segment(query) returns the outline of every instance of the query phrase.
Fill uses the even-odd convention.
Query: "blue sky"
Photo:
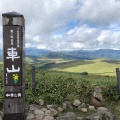
[[[0,11],[1,15],[0,24],[0,48],[2,48],[2,13],[11,12],[11,11],[15,11],[24,15],[26,23],[26,36],[25,34],[26,42],[26,47],[34,47],[40,49],[47,49],[56,51],[65,50],[80,50],[109,49],[120,49],[120,0],[65,0],[34,0],[36,1],[30,0],[26,0],[22,1],[18,0],[0,0]]]

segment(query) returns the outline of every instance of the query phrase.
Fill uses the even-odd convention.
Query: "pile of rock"
[[[33,105],[33,104],[26,107],[26,120],[102,120],[103,116],[106,116],[106,119],[110,120],[114,120],[114,116],[107,108],[103,107],[98,107],[97,109],[93,106],[83,103],[76,99],[73,103],[72,103],[68,101],[63,102],[62,106],[54,105],[56,104],[52,105],[49,105],[45,106],[44,103],[44,101],[40,99],[39,102],[40,100],[40,105]],[[2,114],[4,113],[0,112],[0,120],[2,120]],[[81,116],[81,113],[86,113],[87,116]],[[88,114],[92,112],[92,114],[88,115]],[[76,112],[73,111],[77,111],[77,115]]]
[[[102,97],[102,91],[100,86],[96,86],[94,89],[93,95],[91,97],[91,105],[80,102],[78,99],[74,100],[73,103],[72,103],[68,101],[64,101],[62,105],[63,106],[51,105],[47,105],[46,107],[42,107],[44,106],[44,101],[40,99],[39,101],[40,105],[41,106],[30,105],[30,107],[27,111],[27,120],[102,120],[104,116],[105,117],[109,120],[114,120],[114,116],[107,108],[103,107],[104,105],[104,99]],[[81,113],[86,113],[87,116],[81,116]],[[89,113],[93,113],[91,114],[89,116]],[[75,111],[77,111],[77,115],[76,113]]]
[[[73,103],[72,103],[68,101],[63,102],[62,106],[54,105],[48,105],[45,107],[43,103],[44,103],[44,101],[40,99],[40,105],[30,105],[27,109],[27,115],[26,120],[86,120],[84,119],[89,120],[102,120],[103,116],[107,116],[105,117],[109,120],[114,120],[114,116],[107,108],[103,107],[98,107],[97,109],[93,106],[83,103],[76,99]],[[85,117],[81,116],[82,111],[83,113],[87,113],[92,112],[92,114]],[[74,111],[74,110],[77,111],[77,115]]]
[[[30,105],[26,107],[26,120],[103,120],[103,116],[104,117],[108,120],[114,120],[114,116],[107,108],[103,107],[103,100],[101,92],[101,88],[98,86],[96,86],[94,90],[93,97],[92,95],[91,101],[91,105],[83,103],[79,100],[77,99],[72,102],[68,101],[64,101],[61,106],[53,104],[51,105],[44,105],[44,100],[40,99],[39,101],[39,105]],[[0,112],[0,120],[2,120],[3,112]],[[84,116],[83,114],[84,112]]]

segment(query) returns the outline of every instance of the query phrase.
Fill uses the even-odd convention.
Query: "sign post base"
[[[25,120],[26,116],[24,115],[23,117],[23,114],[19,113],[15,113],[17,114],[4,114],[3,119],[4,120]]]

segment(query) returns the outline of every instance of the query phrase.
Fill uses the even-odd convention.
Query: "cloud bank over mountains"
[[[120,0],[98,0],[100,1],[94,0],[40,0],[26,0],[22,1],[18,0],[0,0],[0,14],[4,13],[14,11],[18,12],[24,15],[26,24],[26,47],[33,47],[41,49],[58,50],[71,50],[88,49],[86,50],[93,49],[120,49],[120,11]],[[2,48],[2,19],[0,19],[0,44]]]

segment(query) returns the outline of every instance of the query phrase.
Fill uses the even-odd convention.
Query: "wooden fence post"
[[[116,73],[118,86],[118,91],[120,95],[120,72],[119,68],[116,68]]]
[[[35,72],[35,66],[32,66],[32,90],[35,94],[36,89],[36,85]]]
[[[3,120],[24,120],[25,118],[25,90],[24,65],[24,50],[25,42],[24,44],[25,27],[25,23],[24,16],[16,12],[8,12],[10,13],[6,13],[2,14],[3,30],[3,56],[4,62],[3,60],[4,66],[4,103],[3,110],[4,108],[3,116]]]

